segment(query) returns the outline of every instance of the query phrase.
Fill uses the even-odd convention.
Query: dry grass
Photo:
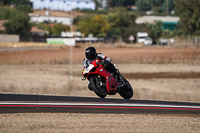
[[[119,64],[118,67],[134,88],[134,99],[147,99],[162,100],[185,101],[200,102],[200,90],[199,92],[200,84],[200,76],[190,77],[191,70],[195,74],[200,72],[200,68],[196,65],[189,66],[187,65],[156,65],[150,64],[152,65],[142,64],[144,65],[136,64]],[[14,93],[37,94],[62,95],[72,96],[76,96],[97,97],[94,93],[87,88],[88,81],[81,81],[81,74],[82,64],[73,64],[73,71],[74,75],[73,77],[73,81],[69,81],[69,65],[4,65],[0,66],[0,92],[7,93]],[[132,74],[136,74],[136,77],[128,77],[130,72],[132,72]],[[162,77],[163,72],[168,73],[168,77]],[[117,98],[121,98],[118,94],[114,96],[107,96],[110,97]],[[178,73],[180,77],[174,76],[174,72]],[[141,75],[134,72],[142,72]],[[187,73],[189,73],[189,77],[187,77]],[[157,76],[161,74],[158,78]]]
[[[97,47],[98,52],[101,52],[112,58],[113,63],[121,63],[150,64],[200,64],[200,49],[183,49],[171,48],[149,47],[145,47],[137,48],[133,47],[127,48],[111,47],[103,48],[99,47],[98,49]],[[51,49],[36,50],[32,50],[10,51],[0,51],[0,64],[20,65],[33,64],[65,64],[69,63],[70,57],[70,49],[67,47],[63,47],[59,48]],[[73,63],[78,64],[82,63],[84,56],[85,47],[80,47],[76,48],[76,46],[73,50]]]
[[[0,47],[11,47],[15,48],[20,47],[47,47],[49,46],[45,43],[41,43],[27,42],[0,42]]]
[[[151,47],[131,46],[117,46],[96,44],[95,46],[99,52],[101,52],[112,58],[112,61],[117,64],[117,67],[133,86],[135,93],[133,98],[138,99],[170,100],[179,101],[187,101],[200,102],[200,75],[199,77],[200,69],[199,65],[200,63],[200,49],[196,48],[184,48],[164,47],[164,48],[155,46]],[[85,48],[90,45],[79,45],[73,48],[73,83],[69,79],[69,73],[70,69],[69,65],[70,55],[70,47],[61,47],[37,50],[29,50],[23,49],[15,51],[0,51],[0,92],[7,93],[17,93],[40,94],[62,95],[75,96],[85,96],[96,97],[95,94],[87,89],[88,81],[81,81],[82,59],[83,61]],[[114,96],[107,96],[109,97],[122,98],[118,95]]]

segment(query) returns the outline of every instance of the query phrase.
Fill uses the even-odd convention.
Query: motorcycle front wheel
[[[95,93],[97,95],[102,98],[105,98],[107,94],[107,92],[106,87],[101,85],[101,81],[102,82],[100,78],[96,76],[92,76],[91,78],[90,76],[90,84],[92,89]]]

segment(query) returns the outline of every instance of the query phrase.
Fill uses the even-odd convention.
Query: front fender
[[[98,76],[98,74],[94,73],[93,74],[89,74],[87,77],[88,80],[90,80],[90,78],[94,76]]]

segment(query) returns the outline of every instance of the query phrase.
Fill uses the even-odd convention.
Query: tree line
[[[106,10],[94,10],[96,11],[88,10],[80,10],[86,15],[75,18],[73,23],[77,28],[77,30],[81,32],[86,36],[92,34],[97,37],[104,37],[121,38],[128,43],[128,38],[131,34],[135,36],[137,32],[148,32],[151,38],[156,42],[158,38],[163,37],[168,38],[178,36],[200,36],[200,0],[168,0],[168,6],[166,0],[108,0],[108,2],[110,9]],[[50,35],[54,36],[59,35],[61,31],[69,31],[69,27],[61,24],[55,24],[54,23],[52,27],[52,22],[47,22],[36,24],[30,23],[30,18],[27,14],[33,11],[28,4],[29,0],[0,0],[0,20],[9,20],[3,24],[6,29],[5,33],[10,34],[29,34],[32,26],[36,26],[44,30],[48,30]],[[136,24],[135,22],[136,18],[140,16],[142,11],[153,10],[159,12],[166,12],[167,8],[169,12],[174,10],[175,14],[181,18],[178,25],[174,31],[164,30],[160,27],[162,23],[158,21],[153,24]],[[137,5],[138,11],[133,12],[126,8],[133,4]],[[11,5],[13,4],[15,8],[11,8],[4,5]],[[169,4],[171,1],[172,5]]]
[[[117,7],[105,11],[89,12],[85,11],[90,15],[80,17],[75,19],[74,23],[77,27],[78,31],[79,30],[87,36],[89,33],[93,33],[96,36],[102,36],[120,38],[127,42],[129,41],[128,38],[131,34],[135,36],[137,32],[148,32],[150,36],[155,42],[161,37],[167,38],[176,37],[182,37],[191,36],[195,37],[200,36],[200,0],[189,0],[191,1],[185,0],[168,0],[169,3],[173,1],[173,6],[169,4],[167,9],[170,11],[174,10],[175,14],[180,17],[179,23],[174,31],[166,30],[161,29],[162,22],[158,21],[152,24],[136,24],[135,22],[136,18],[140,16],[140,13],[136,12],[131,12],[125,8]],[[152,8],[156,5],[157,7],[161,5],[166,6],[166,0],[138,0],[133,2],[140,8],[138,4],[143,1],[143,5],[146,2],[151,5],[148,10]],[[116,0],[114,5],[121,4],[126,1],[120,0]],[[142,6],[147,10],[146,6]],[[164,6],[163,10],[166,8]]]

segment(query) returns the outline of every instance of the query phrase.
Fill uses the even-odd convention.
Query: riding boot
[[[116,69],[115,72],[116,76],[119,77],[120,81],[121,81],[122,85],[123,86],[125,82],[124,83],[124,79],[119,71],[119,69]]]

